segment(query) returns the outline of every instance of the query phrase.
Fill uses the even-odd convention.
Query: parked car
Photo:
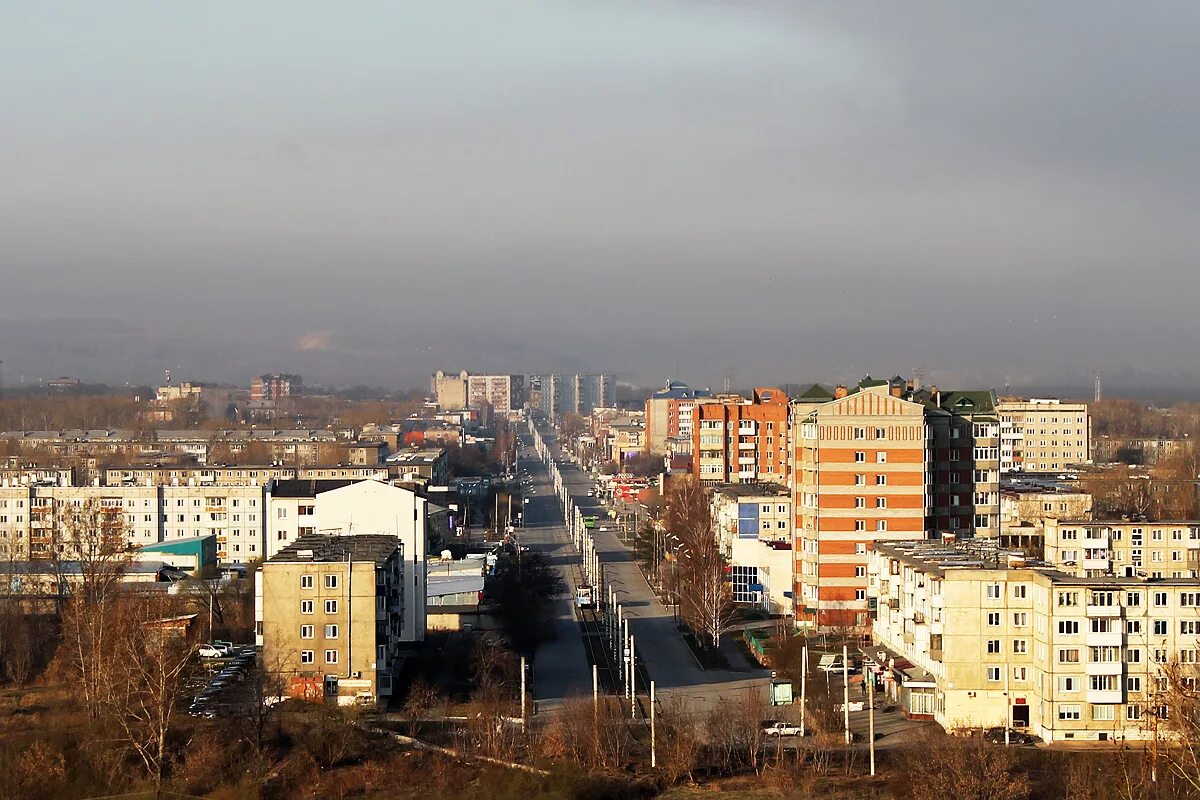
[[[216,644],[204,644],[199,647],[198,654],[203,658],[224,658],[231,655],[231,648]]]
[[[763,721],[762,728],[762,733],[767,736],[799,736],[801,732],[799,725],[775,720]]]
[[[1035,737],[1027,733],[1009,728],[1008,733],[1009,743],[1017,745],[1025,745],[1034,743]],[[999,744],[1004,744],[1005,740],[1005,730],[1002,726],[985,730],[983,735],[986,740],[992,743]]]

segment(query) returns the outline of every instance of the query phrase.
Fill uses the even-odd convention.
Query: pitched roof
[[[835,399],[833,393],[821,385],[815,383],[795,399],[799,401],[823,401]]]

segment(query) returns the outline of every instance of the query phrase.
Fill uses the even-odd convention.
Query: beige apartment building
[[[715,536],[730,567],[732,596],[736,603],[760,608],[770,613],[789,615],[793,613],[792,599],[794,559],[792,550],[793,534],[792,497],[787,487],[774,483],[736,483],[712,487],[711,516]]]
[[[1001,421],[1001,451],[1000,468],[1002,472],[1053,472],[1066,469],[1073,465],[1091,463],[1091,431],[1087,403],[1065,403],[1057,399],[1036,399],[1023,400],[1008,398],[999,402],[997,406]]]
[[[403,629],[405,595],[403,547],[398,537],[360,533],[353,536],[304,535],[264,563],[256,574],[255,603],[257,642],[262,648],[264,668],[281,676],[288,697],[340,704],[373,704],[392,694],[394,669]]]
[[[1146,578],[1151,580],[1200,578],[1200,520],[1148,522],[1050,518],[1045,521],[1044,559],[1049,563],[1067,572],[1091,576],[1121,576]]]
[[[989,549],[981,541],[970,545],[912,541],[877,544],[869,564],[871,598],[876,612],[868,655],[882,667],[887,691],[910,716],[933,719],[949,730],[1011,726],[1027,730],[1047,742],[1151,739],[1148,709],[1158,706],[1165,688],[1164,663],[1200,663],[1200,587],[1195,580],[1073,576],[1039,562],[1026,562],[1019,554]]]

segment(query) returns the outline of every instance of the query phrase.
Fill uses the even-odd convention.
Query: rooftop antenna
[[[734,368],[730,367],[723,372],[723,394],[729,394],[731,391],[732,382],[734,374]]]
[[[1100,402],[1102,395],[1102,376],[1101,371],[1098,367],[1094,372],[1094,402]]]

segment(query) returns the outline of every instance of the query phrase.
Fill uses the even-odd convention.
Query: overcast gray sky
[[[1200,6],[1194,3],[1022,2],[973,3],[612,0],[376,2],[7,2],[0,4],[0,342],[6,381],[65,373],[92,379],[151,381],[167,366],[184,376],[243,382],[255,371],[301,370],[314,381],[416,384],[434,368],[481,370],[604,369],[653,383],[675,372],[696,383],[715,382],[731,367],[739,384],[903,371],[919,366],[959,381],[996,384],[1089,375],[1092,369],[1192,370],[1200,336],[1197,319],[1200,177]]]

